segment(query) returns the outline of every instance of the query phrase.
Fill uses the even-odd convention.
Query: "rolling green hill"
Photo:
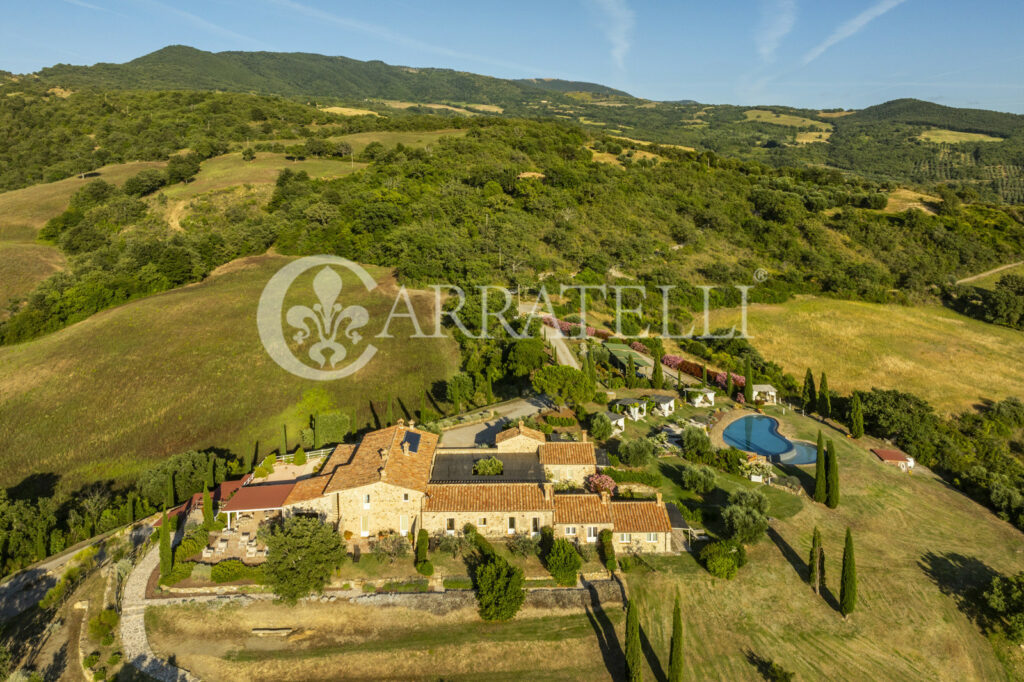
[[[43,80],[67,88],[93,87],[127,89],[216,90],[294,96],[351,99],[377,98],[428,102],[445,100],[491,104],[513,104],[528,100],[552,97],[554,88],[523,81],[512,81],[452,70],[393,66],[380,61],[361,61],[348,58],[305,53],[229,52],[212,53],[181,45],[170,46],[123,64],[100,63],[93,66],[74,66],[61,64],[41,70],[37,75]]]

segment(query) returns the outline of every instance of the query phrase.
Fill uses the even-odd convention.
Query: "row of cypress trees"
[[[817,441],[817,454],[814,496],[816,502],[823,503],[833,509],[838,506],[840,498],[839,487],[838,462],[833,441],[828,439],[826,448],[825,440],[821,431],[819,429]]]
[[[851,529],[847,526],[840,583],[839,610],[845,618],[855,610],[857,598],[857,581],[853,539]],[[817,526],[814,527],[809,563],[808,580],[815,593],[820,595],[825,588],[825,560],[821,534]]]
[[[805,413],[816,412],[824,419],[832,418],[831,393],[828,387],[827,373],[822,372],[818,386],[816,387],[812,371],[809,367],[806,371],[801,397],[802,406]],[[854,392],[851,399],[850,408],[850,433],[855,438],[861,438],[864,434],[864,420],[862,403],[858,393]]]
[[[641,682],[643,678],[643,656],[639,624],[639,607],[635,600],[631,599],[628,603],[627,610],[625,654],[627,679],[631,682]],[[683,678],[683,660],[682,621],[679,594],[675,598],[671,640],[669,669],[667,678],[669,682],[681,682]]]

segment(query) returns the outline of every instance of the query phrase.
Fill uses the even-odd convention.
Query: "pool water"
[[[778,420],[762,415],[750,415],[741,418],[728,425],[723,432],[723,438],[727,444],[742,450],[764,456],[775,462],[798,465],[815,463],[817,458],[817,445],[802,441],[793,442],[782,436],[778,430]]]

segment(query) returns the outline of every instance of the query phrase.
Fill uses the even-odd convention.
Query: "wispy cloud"
[[[761,20],[755,38],[758,53],[764,63],[774,61],[775,54],[781,42],[791,31],[795,24],[797,16],[797,5],[796,0],[761,0]]]
[[[834,45],[854,35],[860,31],[872,21],[888,12],[906,1],[904,0],[882,0],[841,25],[830,35],[806,54],[802,60],[804,65],[811,63]]]
[[[70,4],[85,8],[96,11],[101,11],[108,12],[112,11],[107,8],[99,6],[86,2],[83,0],[63,0],[69,4]]]
[[[633,12],[624,0],[592,0],[603,13],[605,21],[603,30],[611,46],[611,58],[619,69],[623,69],[626,55],[630,50],[635,21],[635,17]]]
[[[463,60],[468,60],[532,74],[539,74],[539,69],[515,63],[463,52],[443,46],[431,44],[396,32],[386,27],[330,13],[320,9],[290,0],[266,0],[271,4],[314,19],[366,34],[397,45]]]
[[[142,3],[159,10],[176,16],[200,29],[235,41],[256,44],[263,44],[255,39],[214,23],[197,15],[154,0],[141,0]]]

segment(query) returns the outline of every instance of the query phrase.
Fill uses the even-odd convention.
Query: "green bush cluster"
[[[213,565],[211,572],[211,580],[216,583],[223,583],[239,581],[250,581],[259,584],[264,583],[264,573],[262,565],[248,565],[237,559],[227,559]]]
[[[730,580],[735,577],[738,569],[746,564],[746,553],[742,545],[734,542],[726,541],[713,541],[704,546],[698,555],[701,562],[712,575]]]
[[[191,577],[192,571],[196,564],[190,561],[182,561],[174,563],[169,573],[160,578],[160,584],[170,586],[178,583]]]
[[[662,475],[656,472],[644,470],[636,471],[622,470],[609,467],[602,470],[603,474],[607,475],[617,483],[625,483],[630,482],[639,483],[653,487],[658,488],[662,485],[663,481]]]
[[[570,427],[577,424],[577,420],[573,417],[568,417],[556,415],[548,415],[544,417],[546,422],[553,427]]]

